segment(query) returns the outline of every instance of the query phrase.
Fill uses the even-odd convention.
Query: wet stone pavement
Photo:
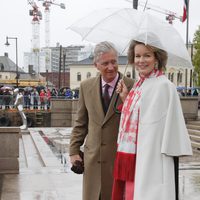
[[[199,200],[200,198],[200,152],[193,152],[193,156],[191,157],[184,157],[180,159],[179,170],[179,190],[180,200]]]
[[[71,128],[29,128],[30,134],[23,135],[20,139],[20,155],[19,160],[20,166],[20,170],[19,174],[12,174],[0,175],[0,199],[3,200],[81,200],[82,182],[82,175],[78,175],[71,172],[68,151]],[[180,200],[200,200],[200,153],[196,153],[191,157],[184,157],[180,159],[179,172],[179,190]]]

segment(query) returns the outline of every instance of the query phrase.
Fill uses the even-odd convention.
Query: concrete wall
[[[37,112],[35,112],[25,111],[26,115],[32,122],[32,126],[35,127],[40,127],[38,126],[47,127],[73,127],[76,116],[78,107],[78,99],[52,99],[51,102],[51,111]],[[184,116],[186,120],[191,120],[197,119],[198,115],[198,97],[181,97],[181,103],[183,111]],[[22,125],[21,117],[19,115],[18,111],[14,112],[0,111],[0,117],[5,117],[9,118],[10,122],[11,123],[7,126],[18,126]]]
[[[77,100],[65,99],[52,99],[51,102],[51,126],[54,127],[69,127],[73,126],[76,113],[77,109]]]
[[[19,173],[19,164],[18,160],[19,154],[19,135],[20,129],[16,127],[0,127],[0,174],[15,173]]]
[[[181,97],[181,103],[183,111],[184,117],[186,121],[189,120],[196,120],[198,117],[198,97]]]
[[[50,127],[51,125],[51,114],[48,110],[46,111],[40,111],[34,112],[34,110],[24,110],[24,112],[27,118],[28,122],[28,126],[31,127],[40,127],[38,126],[46,127]],[[0,126],[21,126],[22,124],[22,120],[20,115],[19,114],[18,110],[0,110]],[[2,125],[1,123],[1,119],[2,117],[7,119],[10,122],[5,124]]]
[[[54,127],[71,127],[75,124],[74,123],[76,117],[78,106],[78,100],[74,100],[58,99],[52,99],[51,104],[52,102],[51,108],[52,106],[51,113],[51,126]],[[198,118],[198,97],[181,97],[181,104],[185,120],[194,120]]]

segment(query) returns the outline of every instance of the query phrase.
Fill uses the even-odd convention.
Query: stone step
[[[62,167],[61,163],[52,151],[48,145],[44,140],[42,136],[40,135],[39,131],[30,130],[30,134],[34,142],[39,155],[41,157],[45,167]]]
[[[200,130],[200,125],[188,124],[187,123],[187,128],[190,129],[196,130]]]
[[[187,121],[187,126],[188,124],[193,125],[199,125],[200,127],[200,120],[197,120],[193,121]]]
[[[189,134],[192,135],[196,135],[200,136],[200,130],[198,130],[188,129]]]
[[[193,141],[198,142],[200,143],[200,136],[196,135],[190,135],[190,139]]]
[[[191,143],[193,148],[197,148],[199,151],[200,153],[200,143],[199,142],[195,142],[193,140]]]
[[[44,167],[44,162],[42,160],[41,156],[39,155],[34,142],[30,134],[25,134],[23,135],[22,136],[22,144],[21,148],[23,148],[22,152],[24,152],[24,160],[25,158],[24,164],[25,162],[28,168],[33,168]]]

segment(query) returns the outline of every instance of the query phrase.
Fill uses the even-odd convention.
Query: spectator
[[[73,94],[71,90],[72,89],[66,89],[65,95],[65,99],[72,99],[73,98]]]
[[[47,109],[51,108],[50,107],[51,94],[50,89],[47,89],[46,95]]]
[[[58,92],[54,87],[51,92],[51,96],[53,97],[57,97],[58,96]]]
[[[46,99],[46,93],[44,89],[41,89],[39,96],[40,96],[41,110],[44,110]]]
[[[195,87],[193,94],[193,96],[198,96],[198,92],[196,88]]]
[[[7,89],[6,88],[3,94],[4,96],[3,95],[3,100],[5,105],[5,109],[9,109],[11,107],[9,107],[11,99],[11,94],[9,90]]]
[[[75,88],[74,93],[73,95],[74,99],[78,99],[79,97],[79,91],[80,90],[76,89]]]
[[[32,93],[31,94],[31,104],[33,105],[33,109],[38,109],[38,106],[39,102],[38,104],[39,98],[39,94],[37,90],[35,89],[37,88],[34,88]]]
[[[30,91],[26,90],[25,90],[23,94],[24,98],[24,108],[26,109],[30,109],[31,99],[31,95]]]

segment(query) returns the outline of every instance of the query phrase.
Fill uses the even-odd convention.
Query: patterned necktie
[[[111,85],[106,84],[105,87],[103,95],[104,110],[105,114],[106,113],[108,109],[110,102],[110,98],[108,90],[110,86]]]

